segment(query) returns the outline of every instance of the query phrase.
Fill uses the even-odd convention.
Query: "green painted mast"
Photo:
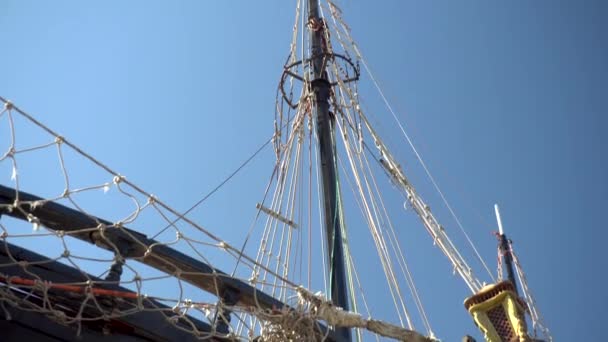
[[[330,106],[329,102],[331,87],[325,66],[328,55],[326,49],[327,43],[325,39],[325,25],[319,14],[319,7],[318,0],[308,0],[309,31],[311,44],[310,48],[309,69],[310,89],[312,90],[313,108],[312,108],[319,141],[319,154],[322,178],[325,228],[328,250],[328,256],[330,291],[332,303],[349,311],[348,292],[346,285],[342,229],[340,217],[341,213],[341,206],[338,200],[339,196],[339,190],[336,168],[334,117],[330,111]],[[351,331],[347,328],[336,328],[336,333],[343,337],[345,341],[351,341]]]

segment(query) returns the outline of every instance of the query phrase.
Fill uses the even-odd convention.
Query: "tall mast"
[[[325,26],[320,17],[318,0],[308,0],[309,31],[311,44],[309,64],[310,76],[310,88],[312,92],[313,114],[317,129],[323,189],[323,193],[325,228],[328,250],[328,258],[331,300],[335,305],[347,310],[349,309],[344,264],[343,239],[341,221],[341,206],[338,200],[339,189],[336,171],[336,162],[334,136],[334,119],[330,113],[329,106],[329,101],[331,86],[328,80],[325,64],[326,57]],[[351,341],[351,333],[349,328],[337,328],[336,332],[347,341]]]

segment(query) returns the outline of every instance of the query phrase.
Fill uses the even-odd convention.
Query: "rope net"
[[[107,322],[99,328],[110,334],[115,320],[138,313],[153,312],[161,315],[176,328],[198,338],[232,335],[234,330],[229,327],[228,312],[243,311],[249,314],[267,309],[245,298],[228,304],[222,297],[226,282],[233,279],[249,283],[247,279],[227,275],[214,268],[220,264],[209,261],[217,256],[225,266],[236,261],[238,250],[132,183],[2,98],[4,108],[0,114],[1,143],[0,171],[8,175],[1,190],[0,219],[2,260],[0,264],[0,301],[7,318],[11,317],[9,307],[42,313],[61,323],[76,326],[79,332],[87,322]],[[166,297],[166,288],[173,289],[173,297]],[[21,189],[36,189],[36,194],[32,195]],[[44,254],[39,256],[26,250]]]

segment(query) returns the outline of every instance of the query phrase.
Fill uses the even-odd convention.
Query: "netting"
[[[228,244],[127,180],[3,99],[4,107],[0,115],[2,145],[1,170],[9,172],[11,186],[2,186],[0,211],[3,215],[0,227],[4,254],[0,264],[1,302],[5,305],[42,313],[64,324],[73,324],[80,330],[85,322],[105,321],[104,330],[111,329],[115,320],[135,313],[156,312],[177,328],[200,338],[233,335],[235,330],[230,326],[230,312],[243,311],[249,314],[281,305],[260,294],[259,304],[255,302],[255,281],[225,274],[214,267],[241,259],[242,267],[251,269],[252,260]],[[246,296],[230,299],[229,290],[240,290],[240,284],[253,284]],[[17,245],[44,254],[44,258],[23,252]],[[52,266],[60,269],[62,273],[44,271]],[[172,297],[166,298],[166,288],[174,289]],[[24,188],[36,190],[36,196],[25,192]],[[203,288],[212,296],[194,289]],[[145,227],[139,232],[130,228]]]

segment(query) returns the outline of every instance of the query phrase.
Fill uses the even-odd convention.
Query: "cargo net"
[[[253,272],[273,272],[256,266],[254,260],[109,168],[1,97],[3,108],[0,112],[0,311],[7,320],[13,318],[19,310],[42,314],[59,323],[75,327],[78,335],[86,328],[113,334],[124,332],[126,325],[137,325],[137,317],[153,322],[160,317],[164,326],[168,322],[180,334],[202,339],[217,337],[244,340],[263,334],[275,336],[280,327],[298,327],[298,336],[312,336],[326,333],[296,294],[296,286],[279,277],[273,277],[273,286],[293,295],[290,303],[280,302],[256,289],[262,281],[247,277]],[[239,270],[229,274],[219,271],[219,267],[225,270],[237,270],[236,264]],[[156,328],[151,323],[139,329]]]
[[[3,108],[0,112],[0,179],[0,262],[0,315],[10,320],[24,312],[43,315],[55,322],[75,328],[75,336],[91,330],[109,335],[141,333],[148,330],[167,339],[196,339],[282,341],[288,340],[309,341],[333,340],[329,326],[342,326],[365,329],[373,333],[406,341],[428,341],[415,332],[344,311],[329,304],[322,295],[315,295],[291,282],[170,207],[108,167],[0,96]],[[273,297],[278,290],[281,294],[279,302]],[[260,290],[265,287],[271,289],[270,295]],[[233,271],[224,274],[220,269]]]
[[[259,293],[261,303],[255,303],[257,280],[224,274],[213,268],[215,264],[233,268],[236,262],[250,274],[255,267],[249,257],[127,180],[11,104],[3,100],[4,108],[0,115],[2,146],[3,150],[0,164],[10,186],[2,186],[0,211],[3,215],[0,225],[2,242],[2,261],[0,265],[0,302],[6,318],[11,318],[12,308],[41,313],[63,324],[75,325],[80,333],[83,325],[112,335],[121,318],[148,311],[157,313],[177,328],[199,338],[216,336],[249,340],[257,334],[267,335],[266,340],[282,340],[289,335],[314,339],[324,333],[313,316],[307,315],[305,303],[296,300],[283,307]],[[239,284],[251,284],[253,292],[246,298],[238,298]],[[278,286],[293,290],[295,286],[283,280]],[[145,235],[129,228],[146,227]],[[59,179],[60,187],[53,187],[53,177]],[[35,195],[24,192],[24,188],[37,190]],[[82,166],[83,160],[91,163],[91,169]],[[238,320],[241,326],[239,336],[235,327]],[[96,216],[100,212],[107,212],[103,219]],[[21,140],[41,139],[39,143]],[[167,295],[167,289],[171,289],[173,297]],[[94,183],[88,179],[101,179]]]

